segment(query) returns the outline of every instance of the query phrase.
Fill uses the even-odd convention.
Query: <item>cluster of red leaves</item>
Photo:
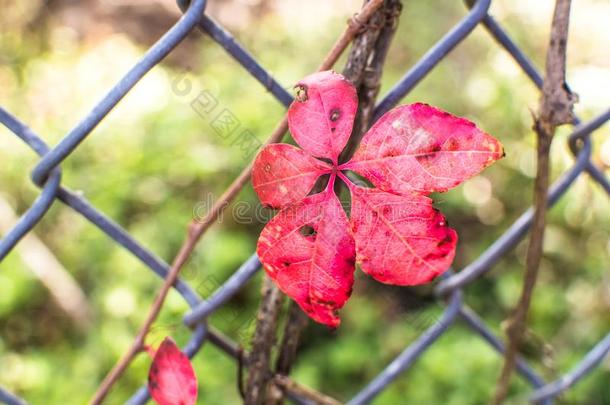
[[[359,263],[362,270],[380,282],[396,285],[415,285],[428,282],[448,269],[455,255],[457,233],[448,226],[444,216],[433,207],[428,193],[446,191],[478,173],[503,155],[502,144],[469,121],[424,104],[403,105],[384,114],[363,137],[358,149],[349,162],[339,164],[338,159],[350,136],[358,105],[355,87],[342,76],[330,70],[308,76],[297,84],[297,96],[288,111],[290,133],[301,148],[286,144],[271,144],[261,150],[254,163],[252,178],[254,188],[263,204],[281,210],[263,229],[258,242],[257,253],[267,273],[284,293],[293,298],[312,319],[332,327],[339,326],[338,310],[348,301],[353,286],[355,263]],[[351,211],[349,220],[334,190],[337,176],[348,186],[351,196]],[[375,188],[362,187],[349,180],[345,171],[353,171],[369,180]],[[323,192],[308,195],[321,175],[329,175],[329,182]]]

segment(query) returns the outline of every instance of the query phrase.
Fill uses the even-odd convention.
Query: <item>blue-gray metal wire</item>
[[[62,185],[60,164],[65,160],[148,71],[154,67],[178,45],[194,27],[198,27],[220,45],[254,78],[284,106],[291,104],[292,96],[234,38],[229,32],[205,14],[206,0],[177,0],[184,13],[181,19],[145,53],[143,57],[55,147],[49,148],[43,139],[10,113],[0,107],[0,122],[32,149],[41,159],[32,172],[32,181],[41,188],[40,194],[14,227],[0,241],[0,262],[43,217],[53,203],[58,200],[79,213],[109,237],[137,258],[162,279],[168,274],[169,266],[132,237],[128,232],[96,208],[83,197]],[[448,303],[441,317],[409,345],[368,384],[359,391],[349,403],[360,404],[368,403],[415,363],[458,319],[501,355],[504,349],[502,341],[462,299],[462,289],[488,271],[526,236],[532,221],[533,213],[531,208],[525,212],[494,242],[475,260],[460,271],[442,278],[435,289],[440,301],[447,297]],[[536,86],[541,87],[543,79],[532,63],[505,31],[488,13],[491,0],[477,0],[463,19],[414,64],[378,104],[375,111],[376,118],[391,108],[413,89],[439,62],[468,36],[480,23],[512,57]],[[206,342],[212,343],[227,354],[237,358],[239,354],[238,344],[225,337],[221,338],[209,332],[207,318],[247,284],[261,267],[258,259],[254,253],[236,272],[205,301],[184,280],[178,280],[174,287],[192,309],[184,318],[185,325],[195,328],[184,350],[190,358],[195,356]],[[576,162],[552,186],[549,192],[549,205],[555,204],[579,176],[586,173],[610,195],[610,180],[590,160],[592,151],[591,134],[610,120],[610,107],[591,120],[582,124],[579,120],[568,141]],[[545,382],[521,357],[517,362],[517,371],[532,388],[531,401],[548,405],[559,395],[590,373],[610,353],[610,333],[604,337],[570,370],[554,381]],[[25,405],[23,400],[0,387],[0,403]],[[143,404],[150,399],[145,385],[129,400],[129,404]],[[303,399],[291,397],[297,403],[309,403]]]

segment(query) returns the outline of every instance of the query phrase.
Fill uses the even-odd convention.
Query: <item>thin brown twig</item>
[[[566,61],[566,50],[571,0],[557,0],[552,22],[550,42],[546,62],[546,73],[539,110],[539,116],[535,118],[534,127],[537,137],[537,170],[534,188],[534,216],[526,258],[526,265],[521,296],[514,311],[508,319],[506,328],[507,344],[502,371],[497,383],[495,394],[492,403],[498,405],[502,403],[507,397],[511,377],[527,326],[527,317],[538,274],[543,251],[543,243],[546,224],[546,213],[548,206],[548,194],[550,167],[550,150],[554,134],[557,126],[573,122],[572,108],[576,98],[570,91],[565,83]]]
[[[244,363],[245,357],[243,348],[239,347],[237,358],[237,383],[238,391],[243,401],[246,396],[245,392],[244,379],[244,373],[243,373],[245,365]]]
[[[284,295],[280,291],[269,277],[265,277],[263,281],[261,305],[257,315],[257,324],[254,336],[252,340],[252,350],[248,358],[248,379],[246,387],[244,402],[247,405],[258,405],[262,404],[265,398],[267,384],[271,376],[269,375],[271,351],[275,344],[277,324]]]
[[[317,391],[311,388],[302,385],[296,382],[287,376],[279,374],[274,374],[269,370],[267,370],[268,377],[271,382],[290,394],[313,402],[317,404],[327,405],[335,405],[342,404],[338,400]],[[210,326],[208,330],[208,339],[228,355],[236,359],[243,367],[247,368],[249,363],[248,361],[250,354],[226,336],[221,332]]]
[[[288,375],[292,367],[296,354],[300,335],[304,328],[307,326],[309,319],[296,302],[292,301],[290,307],[288,314],[288,318],[286,323],[281,346],[276,363],[276,373],[284,375]]]
[[[348,26],[333,46],[333,47],[329,53],[318,67],[318,71],[322,71],[331,69],[349,44],[361,30],[372,16],[382,4],[384,0],[371,0],[364,5],[360,12],[352,17],[348,22]]]
[[[384,6],[371,18],[370,22],[375,28],[369,30],[364,34],[355,39],[343,75],[351,81],[357,89],[359,109],[350,138],[340,157],[340,161],[347,161],[355,151],[364,133],[370,127],[380,86],[380,82],[387,53],[397,28],[402,9],[402,4],[400,0],[385,0]]]
[[[307,325],[309,319],[296,302],[292,301],[289,310],[276,362],[275,371],[276,375],[282,375],[286,376],[289,374],[296,357],[297,350],[301,333]],[[268,391],[266,405],[280,405],[284,403],[285,390],[280,386],[276,384],[271,384]]]
[[[272,384],[276,385],[284,390],[296,395],[300,398],[306,399],[318,405],[341,405],[341,403],[335,399],[298,383],[286,376],[282,375],[275,375],[272,380]]]
[[[138,333],[132,345],[103,380],[91,401],[92,405],[100,404],[108,394],[111,388],[124,372],[135,356],[142,350],[144,342],[150,328],[158,316],[168,292],[177,280],[179,272],[191,255],[197,243],[210,226],[217,220],[223,211],[236,196],[249,180],[252,169],[251,162],[238,176],[218,200],[204,218],[199,221],[193,220],[189,226],[187,234],[183,244],[173,262],[169,272],[154,301],[145,320]],[[359,14],[351,19],[346,28],[318,68],[319,71],[330,69],[369,18],[382,4],[383,0],[372,0],[364,6]],[[288,128],[287,116],[284,116],[265,144],[275,143],[281,140]]]

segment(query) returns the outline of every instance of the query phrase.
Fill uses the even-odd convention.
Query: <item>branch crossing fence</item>
[[[0,242],[0,262],[43,217],[52,204],[58,200],[75,211],[138,259],[162,279],[168,274],[169,265],[135,240],[129,233],[85,199],[62,183],[61,163],[72,154],[93,130],[149,70],[153,68],[179,44],[191,30],[198,28],[207,34],[227,52],[280,103],[287,108],[293,97],[224,28],[205,14],[206,0],[177,0],[184,14],[145,54],[141,59],[55,147],[49,147],[42,138],[12,114],[0,107],[0,122],[41,157],[31,174],[31,179],[41,190],[36,200]],[[462,290],[479,277],[490,270],[528,234],[534,212],[531,208],[526,211],[476,259],[458,272],[450,272],[440,279],[435,291],[445,306],[442,315],[382,370],[347,403],[354,405],[368,403],[408,369],[460,318],[476,336],[485,341],[502,356],[504,343],[463,300]],[[373,117],[378,117],[402,99],[450,52],[470,35],[480,23],[501,47],[512,56],[523,72],[539,89],[542,85],[542,76],[515,42],[488,12],[492,0],[478,0],[472,2],[464,17],[417,61],[381,100],[376,107]],[[183,350],[190,358],[196,355],[207,341],[237,359],[240,355],[239,346],[228,338],[212,333],[206,319],[239,291],[261,268],[258,258],[254,254],[207,298],[203,299],[183,280],[176,281],[175,288],[192,309],[184,318],[184,323],[194,330]],[[581,175],[587,175],[610,195],[610,180],[591,161],[592,149],[591,134],[610,120],[610,108],[588,122],[576,121],[568,141],[575,160],[573,166],[561,175],[549,190],[549,204],[553,205],[564,195]],[[531,387],[530,401],[547,405],[554,403],[557,397],[595,369],[610,351],[610,332],[585,354],[580,361],[554,381],[544,381],[522,357],[517,361],[517,372]],[[18,405],[26,402],[0,387],[0,402]],[[129,404],[143,404],[149,400],[148,388],[143,387],[129,400]],[[312,402],[291,394],[291,401],[306,404]]]

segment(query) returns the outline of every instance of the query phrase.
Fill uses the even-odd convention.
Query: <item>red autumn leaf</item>
[[[156,352],[149,371],[148,382],[148,389],[153,399],[160,405],[190,405],[195,404],[198,390],[197,379],[192,366],[187,356],[177,347],[175,343],[170,337],[166,337]]]
[[[355,89],[343,76],[331,71],[327,71],[308,76],[297,84],[298,91],[296,100],[291,104],[288,114],[288,119],[290,131],[296,142],[307,152],[316,157],[330,158],[334,163],[345,146],[350,136],[357,108],[358,101]]]
[[[357,108],[357,97],[353,86],[340,75],[333,72],[321,72],[309,76],[297,84],[297,97],[289,109],[288,116],[291,134],[303,150],[287,145],[275,145],[262,150],[254,163],[253,174],[254,188],[264,204],[283,209],[263,228],[256,251],[267,273],[285,293],[295,300],[313,320],[335,328],[340,322],[337,312],[349,298],[353,282],[354,261],[358,261],[363,271],[380,282],[397,285],[415,285],[429,282],[448,269],[455,255],[457,235],[425,194],[435,191],[446,191],[478,173],[503,155],[501,143],[468,121],[424,104],[400,106],[387,113],[364,135],[359,148],[350,162],[338,166],[337,158],[348,141]],[[334,192],[334,184],[337,177],[347,184],[353,197],[349,222]],[[376,188],[365,188],[354,185],[344,173],[348,170],[355,171],[372,182]],[[325,192],[308,196],[319,175],[331,173]],[[331,159],[332,166],[317,160],[313,157]]]
[[[445,271],[450,265],[454,257],[457,235],[453,229],[449,228],[443,215],[432,207],[432,200],[425,196],[413,194],[408,196],[393,195],[380,190],[352,186],[351,191],[352,200],[351,217],[351,225],[356,244],[357,259],[363,271],[380,282],[397,285],[414,285],[426,283]]]
[[[359,147],[352,160],[341,168],[356,171],[367,178],[377,187],[389,192],[402,194],[415,192],[426,193],[437,191],[446,191],[478,173],[503,155],[503,148],[499,142],[476,127],[474,123],[462,118],[456,117],[438,109],[425,104],[418,103],[398,107],[385,114],[364,136]]]
[[[328,187],[325,191],[305,198],[301,203],[283,210],[266,225],[261,234],[258,242],[257,253],[268,274],[277,284],[282,291],[295,300],[308,315],[317,321],[333,327],[337,327],[340,321],[336,311],[343,306],[350,296],[353,283],[354,261],[354,241],[348,231],[348,219],[333,190]]]
[[[322,174],[327,173],[332,169],[329,165],[312,157],[302,150],[291,145],[285,144],[272,144],[267,146],[257,155],[254,165],[263,169],[254,171],[252,175],[253,186],[263,204],[275,208],[279,208],[301,200],[310,192],[317,179]]]

